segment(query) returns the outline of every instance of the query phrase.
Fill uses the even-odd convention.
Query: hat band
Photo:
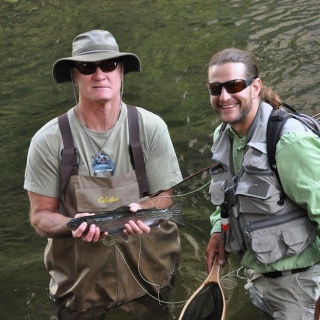
[[[119,51],[111,50],[92,50],[94,51],[89,51],[80,53],[75,56],[82,55],[95,53],[106,52],[112,52],[119,53]]]

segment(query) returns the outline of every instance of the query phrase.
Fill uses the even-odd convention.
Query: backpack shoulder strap
[[[286,122],[290,118],[294,118],[302,123],[312,131],[316,135],[320,136],[320,123],[314,118],[305,114],[298,113],[294,108],[283,102],[283,106],[289,109],[292,112],[287,112],[283,109],[272,110],[268,121],[267,130],[267,150],[269,163],[272,170],[274,170],[279,180],[276,163],[275,157],[276,151],[276,146],[281,137],[281,133]]]
[[[282,188],[281,182],[277,168],[276,161],[276,146],[281,137],[281,133],[284,126],[287,120],[294,116],[290,113],[289,113],[282,109],[271,110],[273,111],[270,114],[267,126],[267,151],[268,159],[270,167],[274,172],[276,176],[281,187]],[[278,204],[283,206],[286,196],[283,190],[282,190]]]
[[[61,199],[64,204],[66,191],[71,175],[78,175],[78,168],[77,151],[74,145],[69,121],[67,112],[58,117],[58,122],[60,131],[62,136],[64,148],[61,152]]]
[[[318,121],[314,118],[307,115],[298,113],[294,108],[284,102],[281,104],[292,112],[287,112],[283,109],[272,110],[268,121],[267,130],[267,148],[268,160],[271,168],[275,173],[282,189],[281,182],[277,168],[275,155],[276,153],[276,146],[281,137],[282,130],[286,122],[289,118],[293,118],[301,122],[307,127],[315,134],[320,136],[320,125]],[[284,200],[286,196],[283,190],[280,196],[279,204],[283,204],[283,200]]]
[[[141,195],[145,195],[149,192],[149,188],[144,160],[142,146],[140,140],[139,130],[138,113],[136,107],[128,105],[128,113],[129,135],[129,147],[133,157],[133,166],[135,170],[140,192]]]
[[[270,114],[267,126],[267,150],[268,158],[271,169],[275,171],[277,175],[278,176],[277,172],[275,156],[276,152],[276,145],[277,143],[280,139],[282,130],[286,122],[292,115],[284,110],[282,109],[278,109],[276,110],[272,110],[271,114]]]
[[[227,125],[226,121],[225,123],[224,121],[221,125],[219,132],[219,135],[226,129]]]

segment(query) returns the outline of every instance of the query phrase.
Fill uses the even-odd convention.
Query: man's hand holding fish
[[[86,242],[96,242],[101,239],[105,238],[109,235],[107,231],[101,232],[99,226],[92,224],[88,226],[88,223],[84,221],[80,225],[75,231],[71,231],[74,238],[80,238]],[[136,221],[130,220],[123,226],[125,227],[123,231],[127,236],[132,235],[146,233],[150,232],[151,228],[140,220]],[[141,204],[137,203],[133,203],[129,205],[130,211],[134,214],[138,210],[142,209]],[[94,213],[79,213],[73,218],[78,218],[87,216],[94,215]]]
[[[127,235],[132,235],[137,234],[148,233],[152,230],[151,229],[148,225],[144,223],[140,220],[136,221],[130,220],[123,226],[125,226],[124,233]],[[130,207],[130,211],[134,213],[138,210],[144,209],[140,203],[132,203],[128,206]]]
[[[94,224],[90,225],[88,231],[87,229],[88,225],[87,222],[82,222],[78,228],[74,231],[72,231],[72,234],[74,238],[81,238],[83,241],[88,242],[96,242],[103,238],[107,237],[108,236],[108,232],[104,232],[102,233],[100,232],[100,228]],[[75,218],[86,217],[84,216],[94,215],[93,213],[80,213],[75,215]]]

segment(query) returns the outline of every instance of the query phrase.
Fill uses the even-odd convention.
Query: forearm
[[[61,214],[57,212],[53,212],[46,210],[41,210],[30,214],[30,220],[31,224],[36,231],[41,237],[46,238],[63,238],[72,236],[72,232],[66,226],[67,222],[71,219],[68,217],[66,217]]]
[[[59,211],[60,201],[58,198],[54,198],[45,196],[35,193],[29,191],[28,194],[30,201],[30,222],[36,231],[41,237],[48,238],[60,238],[72,236],[72,232],[66,227],[66,223],[71,219],[63,215]]]
[[[159,209],[161,209],[170,206],[172,203],[172,196],[173,192],[172,188],[167,190],[160,193],[156,196],[148,199],[139,203],[143,209],[146,209],[155,207]]]

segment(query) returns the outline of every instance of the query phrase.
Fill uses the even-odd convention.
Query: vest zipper
[[[250,236],[250,232],[260,229],[271,227],[276,225],[280,225],[297,219],[301,217],[305,216],[305,212],[297,211],[296,211],[284,215],[278,216],[274,218],[266,220],[254,222],[249,220],[246,224],[246,234],[249,238]]]

